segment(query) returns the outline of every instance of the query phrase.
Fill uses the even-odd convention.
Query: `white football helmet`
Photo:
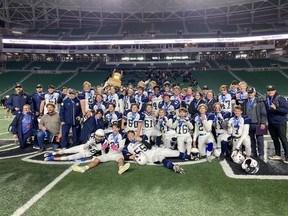
[[[96,129],[95,135],[95,139],[98,141],[100,141],[104,139],[105,133],[103,129],[98,129],[97,131]]]
[[[141,152],[138,154],[136,154],[135,160],[138,165],[146,165],[148,161],[147,155],[145,153]]]
[[[200,159],[200,152],[198,148],[192,148],[191,151],[191,160],[196,161]]]
[[[220,158],[221,150],[220,148],[216,148],[215,150],[214,148],[213,155],[218,158],[219,156]]]
[[[234,150],[236,151],[233,151],[231,155],[231,159],[232,159],[234,163],[240,164],[244,162],[245,158],[240,151]]]
[[[242,169],[244,169],[246,173],[251,174],[256,174],[259,170],[259,163],[255,160],[251,158],[247,158],[247,160],[246,158],[242,164]]]

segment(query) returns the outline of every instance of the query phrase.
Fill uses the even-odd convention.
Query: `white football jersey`
[[[58,105],[59,95],[60,97],[59,93],[55,92],[52,94],[48,94],[50,93],[45,94],[44,99],[45,103],[44,108],[44,114],[48,113],[47,112],[46,104],[47,105],[49,103],[51,103],[55,105],[55,112],[59,112],[59,103]]]

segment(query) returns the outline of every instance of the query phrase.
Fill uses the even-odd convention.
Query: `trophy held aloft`
[[[107,80],[109,81],[107,81],[109,85],[119,87],[121,87],[121,79],[123,75],[123,71],[122,71],[115,69],[112,74],[112,76]]]

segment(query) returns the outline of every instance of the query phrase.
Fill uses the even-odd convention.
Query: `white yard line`
[[[2,132],[4,133],[0,133],[0,135],[9,134],[11,132]]]
[[[37,153],[35,152],[31,152],[29,153],[28,153],[17,155],[12,156],[0,157],[0,160],[4,159],[8,159],[13,158],[25,156]]]
[[[2,152],[14,149],[19,148],[19,146],[14,146],[10,148],[3,148],[1,149],[0,147],[0,152]]]
[[[60,175],[56,178],[49,184],[39,192],[35,195],[26,203],[22,206],[17,209],[12,215],[13,216],[19,216],[23,214],[29,209],[40,199],[48,192],[60,181],[72,171],[72,170],[70,167],[66,170]]]
[[[16,144],[14,143],[10,144],[8,144],[6,145],[0,146],[0,149],[10,146],[14,146],[12,145],[16,146]]]

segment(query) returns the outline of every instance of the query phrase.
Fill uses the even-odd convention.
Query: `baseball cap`
[[[271,91],[276,90],[276,89],[274,85],[268,85],[267,87],[267,91]]]
[[[52,106],[55,108],[55,104],[51,103],[47,103],[46,106],[47,107],[51,105]]]
[[[205,84],[202,88],[202,90],[209,90],[209,87],[206,85]]]
[[[170,87],[170,82],[169,81],[165,81],[163,85],[164,86],[169,85]]]
[[[97,109],[96,113],[94,114],[102,114],[103,116],[103,110],[101,109]]]
[[[55,86],[51,85],[48,85],[48,89],[55,89]]]
[[[236,80],[234,80],[230,83],[233,85],[237,85],[238,83],[238,81]]]
[[[37,84],[36,88],[42,88],[42,85],[41,84]]]
[[[252,93],[256,92],[256,89],[253,87],[248,87],[247,90],[248,93]]]
[[[72,89],[70,89],[69,92],[69,94],[76,94],[76,90]]]
[[[19,82],[18,84],[16,84],[15,88],[22,88],[22,86]]]

